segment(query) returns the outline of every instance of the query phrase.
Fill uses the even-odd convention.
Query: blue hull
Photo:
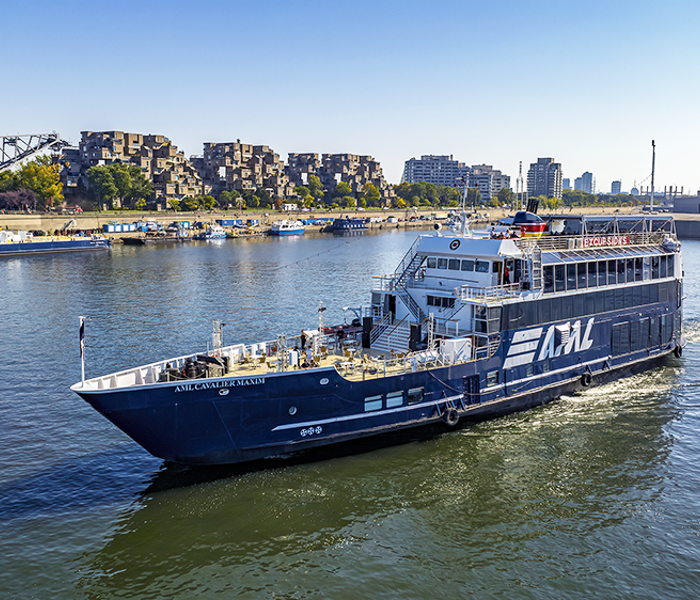
[[[550,356],[546,360],[507,367],[516,334],[539,332],[538,347],[545,353],[549,325],[517,331],[505,331],[499,348],[492,357],[479,360],[365,380],[348,380],[331,367],[267,374],[257,377],[231,377],[161,383],[116,390],[83,391],[75,385],[74,390],[109,420],[154,455],[170,461],[191,464],[227,464],[278,456],[336,443],[437,424],[449,427],[496,417],[544,404],[562,395],[650,368],[671,352],[681,352],[680,310],[671,299],[644,307],[644,316],[657,324],[658,342],[636,350],[616,346],[614,325],[624,318],[637,318],[640,310],[628,309],[583,318],[580,339],[570,353]]]
[[[111,239],[106,238],[100,239],[78,239],[46,241],[7,243],[0,244],[0,256],[7,256],[39,254],[109,249],[112,243]]]

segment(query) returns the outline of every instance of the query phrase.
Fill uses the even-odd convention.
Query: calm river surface
[[[87,315],[87,376],[92,376],[206,348],[214,318],[225,321],[225,343],[258,341],[316,325],[319,300],[328,306],[325,322],[340,323],[347,314],[339,308],[368,302],[372,275],[391,272],[418,234],[396,230],[356,238],[323,237],[239,240],[155,248],[115,247],[111,252],[4,259],[0,263],[2,313],[0,377],[0,599],[223,598],[265,599],[604,598],[697,598],[700,587],[700,242],[684,241],[687,347],[681,359],[669,359],[665,367],[519,414],[435,437],[352,455],[264,469],[191,470],[168,466],[144,451],[67,389],[80,378],[78,315]]]

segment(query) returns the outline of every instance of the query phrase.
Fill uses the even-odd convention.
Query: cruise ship
[[[465,216],[458,231],[420,234],[393,272],[375,277],[368,303],[349,327],[328,327],[323,325],[323,307],[319,307],[319,322],[308,324],[302,335],[279,334],[259,343],[222,346],[215,327],[212,351],[189,354],[82,381],[70,388],[149,452],[168,461],[197,465],[226,464],[278,456],[387,433],[427,427],[445,430],[541,405],[563,394],[569,394],[663,364],[668,355],[680,356],[684,343],[682,332],[682,258],[672,216],[541,216],[521,210],[508,228],[469,231]]]

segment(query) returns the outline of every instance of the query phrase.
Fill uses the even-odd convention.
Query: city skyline
[[[494,164],[515,181],[522,161],[524,178],[530,164],[545,156],[553,156],[571,181],[585,171],[593,172],[600,191],[609,189],[612,181],[621,180],[625,191],[650,185],[652,138],[656,141],[656,190],[670,185],[694,194],[700,187],[697,150],[692,143],[699,130],[693,98],[699,84],[688,76],[700,55],[693,31],[700,5],[684,0],[661,6],[650,2],[600,1],[568,4],[539,0],[523,5],[512,0],[484,4],[472,2],[340,2],[330,4],[306,0],[294,4],[272,1],[262,6],[213,0],[205,9],[187,2],[124,2],[106,5],[77,1],[65,6],[39,0],[31,3],[12,3],[4,7],[5,47],[18,49],[3,69],[5,88],[12,91],[0,97],[0,135],[56,131],[76,145],[82,131],[124,130],[168,136],[187,156],[203,154],[203,144],[236,141],[270,146],[286,161],[289,153],[348,153],[373,156],[381,165],[388,182],[399,183],[406,159],[423,155],[450,155],[467,164]],[[475,82],[477,71],[490,72],[490,86]],[[574,74],[588,86],[566,86],[567,75]],[[540,68],[544,77],[531,77]]]

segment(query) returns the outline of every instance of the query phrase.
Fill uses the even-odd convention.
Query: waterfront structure
[[[280,158],[269,146],[245,144],[239,140],[235,142],[216,143],[212,142],[204,142],[203,157],[194,159],[194,163],[205,182],[211,186],[213,193],[217,195],[224,190],[234,191],[254,190],[261,188],[266,189],[275,198],[286,198],[293,194],[293,187],[285,171],[284,163]]]
[[[64,185],[64,194],[67,198],[78,196],[87,186],[86,173],[90,167],[120,163],[137,165],[153,186],[154,192],[151,200],[164,209],[170,199],[180,201],[185,198],[208,193],[209,189],[202,181],[196,170],[179,149],[166,137],[162,135],[132,133],[116,131],[81,131],[81,140],[78,147],[65,148],[59,161],[61,165],[61,180]],[[118,198],[115,203],[120,207]]]
[[[612,182],[611,187],[611,193],[612,195],[616,195],[621,193],[621,180],[617,180]]]
[[[422,155],[420,159],[412,158],[406,161],[401,179],[401,183],[405,183],[412,184],[420,181],[442,186],[456,187],[457,180],[461,178],[468,178],[472,169],[463,163],[453,159],[453,155]]]
[[[562,194],[562,168],[560,163],[556,163],[553,158],[538,158],[537,163],[531,163],[527,176],[527,183],[528,195],[532,197],[542,195],[552,198],[561,198]]]

